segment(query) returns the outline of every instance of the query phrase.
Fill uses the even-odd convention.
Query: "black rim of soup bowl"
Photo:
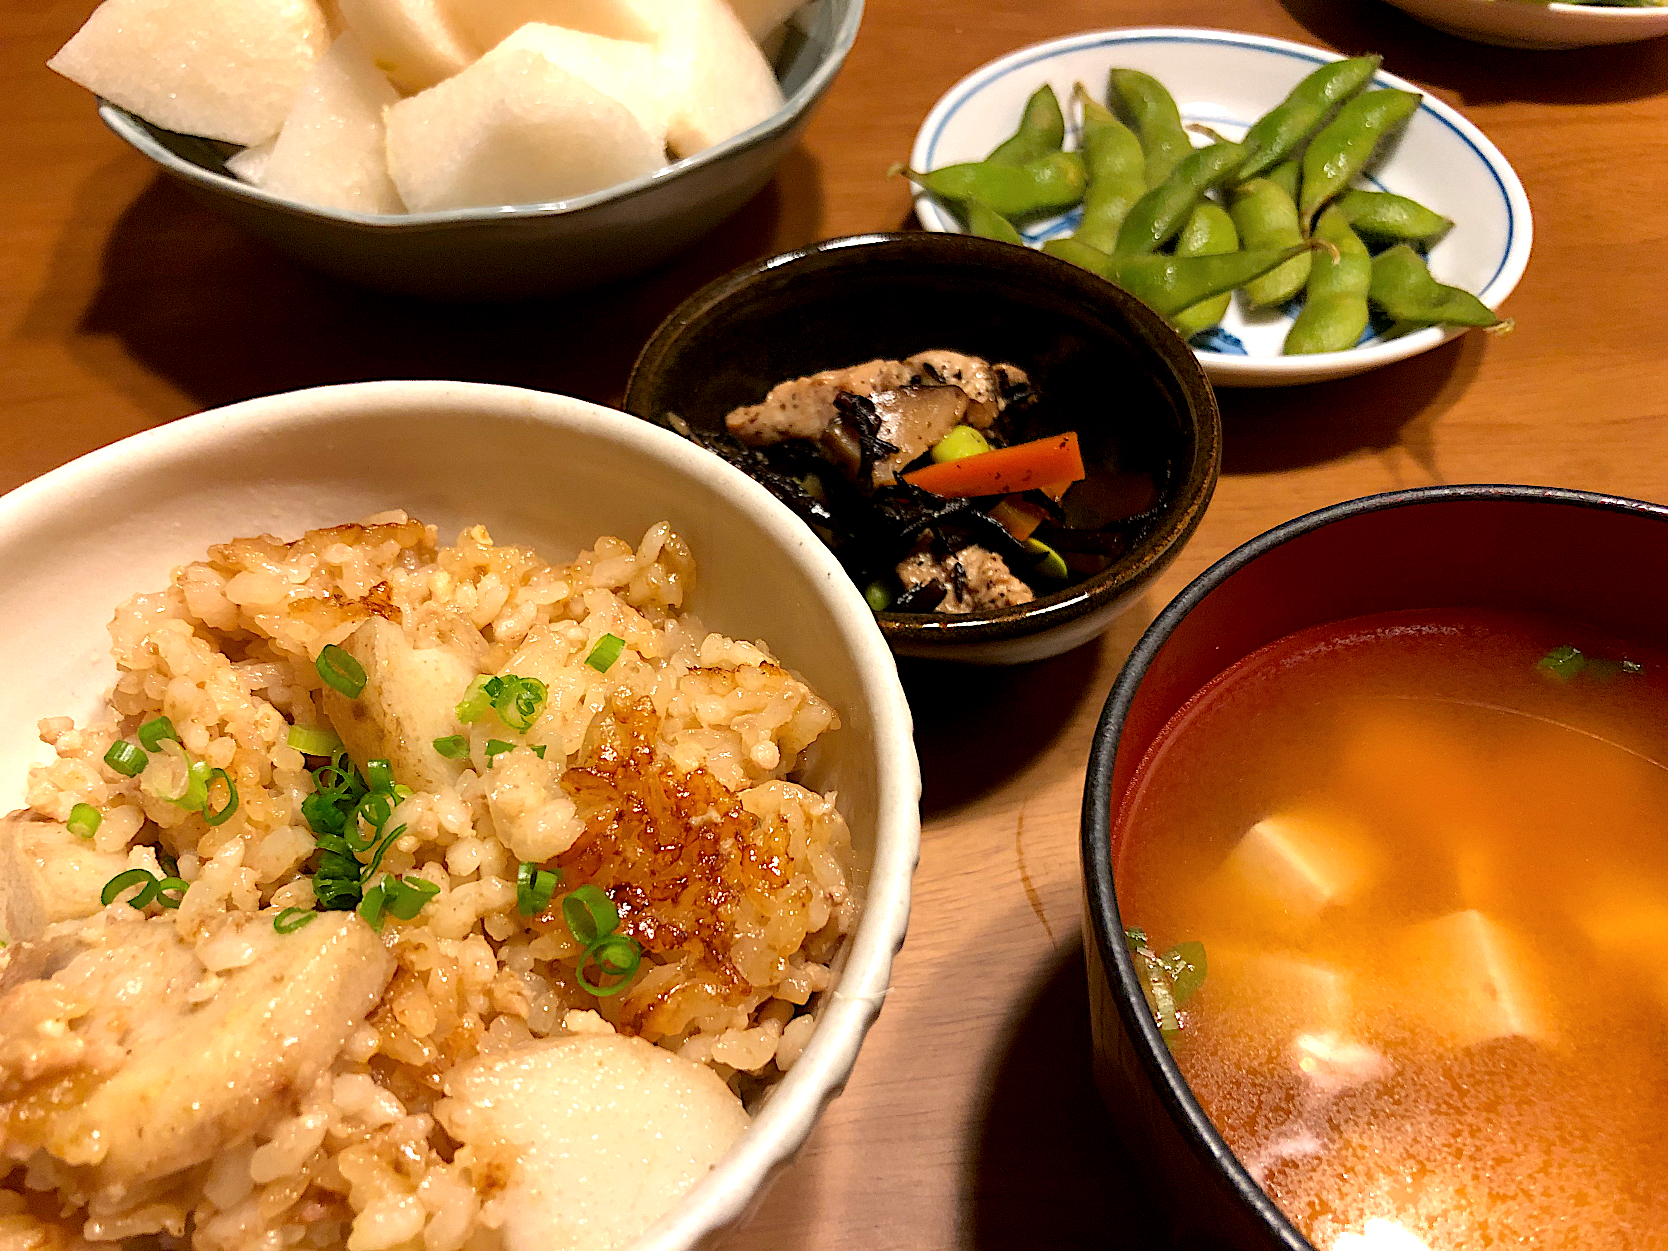
[[[919,645],[999,642],[1036,635],[1093,613],[1151,578],[1169,562],[1198,525],[1214,491],[1220,466],[1221,424],[1214,393],[1190,347],[1157,314],[1123,290],[1078,267],[1032,249],[965,235],[931,232],[870,233],[831,239],[745,265],[705,286],[678,306],[654,332],[633,367],[622,407],[640,418],[659,422],[668,404],[667,378],[689,333],[719,319],[739,297],[754,302],[779,296],[791,308],[793,283],[856,265],[898,265],[918,274],[933,269],[988,270],[1010,281],[1014,289],[1041,292],[1085,323],[1097,323],[1126,340],[1177,418],[1183,451],[1173,468],[1168,500],[1152,530],[1107,568],[1026,604],[986,613],[877,613],[877,620],[889,642]],[[931,322],[922,328],[923,345],[962,350],[956,343],[933,344]],[[834,368],[857,362],[831,360],[819,368]],[[790,320],[782,333],[797,333]]]
[[[1093,740],[1086,779],[1081,824],[1081,854],[1087,903],[1085,939],[1094,945],[1089,961],[1091,980],[1101,971],[1107,986],[1090,985],[1090,997],[1109,991],[1124,1039],[1132,1045],[1148,1084],[1197,1165],[1222,1177],[1259,1234],[1258,1248],[1315,1251],[1314,1247],[1250,1176],[1196,1099],[1146,1005],[1138,975],[1126,944],[1114,887],[1112,853],[1114,769],[1124,723],[1147,672],[1180,623],[1214,591],[1241,570],[1286,543],[1331,524],[1373,513],[1432,503],[1491,501],[1545,503],[1623,513],[1668,523],[1668,507],[1630,498],[1557,488],[1509,485],[1462,485],[1410,489],[1349,500],[1300,517],[1257,536],[1210,566],[1167,605],[1131,652],[1108,697]],[[1107,1039],[1094,1039],[1098,1059]],[[1213,1247],[1228,1245],[1211,1240],[1199,1245]]]

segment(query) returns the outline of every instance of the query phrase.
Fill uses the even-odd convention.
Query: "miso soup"
[[[1144,928],[1154,951],[1197,939],[1206,952],[1205,980],[1180,1007],[1170,1045],[1194,1092],[1251,1175],[1321,1251],[1458,1251],[1503,1246],[1618,1251],[1668,1247],[1668,653],[1539,617],[1459,610],[1363,617],[1290,636],[1241,661],[1179,711],[1144,759],[1115,830],[1115,878],[1124,924]]]

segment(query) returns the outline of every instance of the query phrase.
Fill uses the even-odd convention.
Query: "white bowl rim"
[[[573,397],[495,384],[423,380],[354,383],[319,387],[247,400],[169,422],[90,452],[0,496],[0,545],[42,513],[170,464],[186,463],[227,430],[252,425],[303,431],[324,428],[354,410],[400,406],[457,414],[472,421],[552,424],[604,439],[705,483],[730,500],[771,538],[782,558],[799,565],[812,585],[826,588],[823,600],[852,649],[874,717],[876,758],[891,765],[879,778],[875,850],[861,917],[844,950],[845,965],[836,984],[824,993],[815,1030],[800,1059],[778,1083],[735,1148],[664,1217],[630,1246],[628,1251],[680,1251],[740,1217],[768,1180],[800,1148],[825,1104],[842,1089],[888,989],[893,959],[904,939],[910,908],[911,880],[920,852],[920,775],[910,711],[891,651],[854,583],[815,533],[765,489],[732,466],[681,437],[641,419]]]
[[[1127,27],[1083,32],[1029,45],[978,67],[953,85],[933,106],[917,133],[910,160],[915,168],[929,169],[939,135],[958,109],[989,82],[1032,64],[1084,48],[1144,42],[1211,43],[1250,48],[1320,65],[1346,59],[1344,54],[1288,40],[1223,29],[1187,27]],[[1494,275],[1477,295],[1492,310],[1497,310],[1515,288],[1527,266],[1533,242],[1533,221],[1527,194],[1514,168],[1499,150],[1469,119],[1418,85],[1382,70],[1374,74],[1373,84],[1419,93],[1420,106],[1464,140],[1494,177],[1507,213],[1507,246]],[[1381,342],[1333,353],[1270,357],[1246,357],[1193,348],[1215,383],[1290,374],[1310,378],[1348,375],[1411,357],[1465,333],[1465,329],[1432,327]],[[924,191],[914,196],[915,215],[925,229],[950,233],[963,232],[958,222]]]
[[[488,206],[396,214],[370,214],[316,206],[261,190],[236,178],[207,169],[174,153],[150,134],[150,123],[102,97],[98,99],[98,115],[112,132],[167,171],[213,191],[308,219],[327,220],[380,232],[414,231],[511,219],[537,218],[572,214],[644,191],[770,138],[791,126],[822,95],[839,71],[856,39],[866,0],[846,0],[849,6],[835,33],[828,53],[802,85],[769,117],[703,151],[665,165],[647,175],[594,192],[562,200],[530,204]],[[206,142],[201,136],[186,136]]]

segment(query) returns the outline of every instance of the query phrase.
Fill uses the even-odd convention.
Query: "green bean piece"
[[[1435,240],[1454,225],[1451,220],[1410,199],[1390,193],[1352,189],[1339,196],[1336,202],[1358,234],[1402,242],[1419,242]]]
[[[1082,155],[1076,152],[1059,152],[1022,165],[1013,166],[981,162],[952,165],[925,173],[904,169],[904,175],[938,197],[959,204],[977,200],[1010,221],[1050,215],[1068,209],[1081,201],[1088,180]]]
[[[962,202],[960,207],[969,232],[977,236],[1023,246],[1023,239],[1016,227],[1005,218],[980,200],[972,199]]]
[[[1288,95],[1285,100],[1253,124],[1241,141],[1247,152],[1246,160],[1240,171],[1241,180],[1258,176],[1283,161],[1323,124],[1333,109],[1361,91],[1379,67],[1383,58],[1374,55],[1346,59],[1324,65],[1304,78]]]
[[[1120,228],[1114,251],[1120,254],[1135,255],[1155,251],[1179,231],[1204,193],[1231,177],[1243,159],[1243,149],[1234,143],[1217,143],[1195,151],[1178,164],[1164,183],[1148,191],[1130,210]]]
[[[1410,118],[1421,102],[1420,94],[1385,88],[1360,94],[1346,103],[1331,122],[1311,141],[1303,157],[1300,208],[1301,221],[1312,223],[1323,206],[1348,187],[1349,183],[1368,166],[1378,145]]]
[[[1233,190],[1229,210],[1243,247],[1248,249],[1287,248],[1301,242],[1303,238],[1296,205],[1286,191],[1271,178],[1258,178],[1242,183]],[[1305,252],[1245,286],[1244,291],[1251,309],[1282,305],[1303,290],[1311,270],[1313,255]]]
[[[1200,302],[1236,289],[1298,255],[1319,246],[1310,242],[1285,250],[1238,251],[1224,254],[1181,257],[1162,254],[1109,255],[1073,239],[1053,239],[1044,244],[1043,251],[1091,271],[1125,289],[1167,319]]]
[[[1065,133],[1065,123],[1062,111],[1052,86],[1044,84],[1028,100],[1019,126],[1015,133],[991,152],[985,160],[999,164],[1021,165],[1061,150]]]
[[[1265,175],[1267,179],[1282,189],[1295,204],[1298,200],[1301,169],[1301,157],[1294,157],[1275,166]]]
[[[1131,208],[1146,192],[1144,152],[1136,135],[1110,112],[1091,97],[1081,83],[1073,90],[1082,110],[1082,150],[1086,161],[1088,181],[1081,220],[1074,237],[1099,250],[1110,251],[1115,245],[1119,228]]]
[[[1365,246],[1356,235],[1340,209],[1329,207],[1320,216],[1313,237],[1338,249],[1336,258],[1327,252],[1314,257],[1304,305],[1287,336],[1282,351],[1287,355],[1334,352],[1354,347],[1369,323],[1368,296],[1373,277],[1372,260]]]
[[[1369,299],[1392,319],[1426,325],[1451,325],[1488,328],[1502,324],[1502,320],[1474,295],[1459,288],[1440,283],[1431,275],[1425,262],[1408,244],[1398,244],[1372,260]]]
[[[1239,235],[1229,213],[1215,202],[1206,201],[1197,205],[1178,237],[1175,252],[1176,257],[1216,256],[1236,252],[1240,246]],[[1229,291],[1182,309],[1171,320],[1183,338],[1189,338],[1219,324],[1228,309],[1232,297]]]
[[[1109,103],[1126,117],[1139,137],[1145,157],[1144,177],[1148,189],[1162,184],[1174,169],[1194,148],[1181,120],[1178,107],[1166,88],[1154,78],[1140,71],[1129,69],[1113,69],[1110,74]]]

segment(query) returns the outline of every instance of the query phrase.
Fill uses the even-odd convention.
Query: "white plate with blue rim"
[[[961,80],[935,104],[916,136],[910,164],[921,171],[983,158],[1016,129],[1027,98],[1044,83],[1051,83],[1068,116],[1067,147],[1076,146],[1076,119],[1069,97],[1078,81],[1104,103],[1111,68],[1134,68],[1156,77],[1175,97],[1185,124],[1198,124],[1236,140],[1311,71],[1341,57],[1325,50],[1252,34],[1195,28],[1134,28],[1083,33],[1027,47],[985,65]],[[1456,111],[1427,94],[1400,136],[1384,145],[1358,185],[1411,197],[1456,223],[1428,252],[1429,267],[1439,280],[1474,292],[1497,312],[1528,265],[1533,233],[1528,197],[1512,166],[1486,136]],[[1219,386],[1284,386],[1349,376],[1427,351],[1465,332],[1456,328],[1427,328],[1394,336],[1388,324],[1375,320],[1356,347],[1331,354],[1282,355],[1282,344],[1297,307],[1251,312],[1237,295],[1220,327],[1193,338],[1192,345],[1209,378]],[[915,197],[916,216],[929,231],[958,232],[965,228],[950,208],[924,193]],[[1025,223],[1022,234],[1031,247],[1073,231],[1079,214]],[[1418,86],[1381,71],[1370,86],[1419,91]]]

